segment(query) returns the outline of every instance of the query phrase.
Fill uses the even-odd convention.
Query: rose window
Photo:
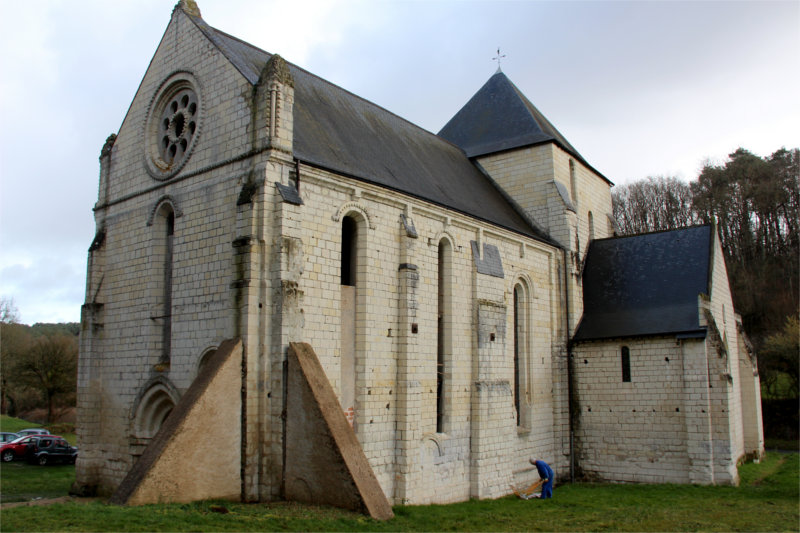
[[[169,167],[182,161],[191,145],[197,129],[197,116],[198,106],[196,94],[190,88],[183,88],[172,97],[164,108],[160,118],[158,130],[159,155],[162,161]]]

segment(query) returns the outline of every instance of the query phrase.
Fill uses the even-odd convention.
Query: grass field
[[[395,518],[386,522],[378,522],[357,514],[330,508],[287,503],[251,504],[220,502],[122,507],[110,505],[98,500],[60,503],[43,506],[26,506],[2,509],[0,516],[2,531],[605,531],[798,531],[800,527],[800,454],[769,453],[761,464],[747,464],[740,467],[741,487],[711,487],[674,485],[578,484],[556,487],[555,499],[525,501],[510,497],[497,500],[467,502],[449,505],[394,507]],[[0,469],[0,495],[5,502],[24,494],[26,499],[37,490],[54,489],[41,495],[64,495],[74,475],[74,467],[42,467],[13,463]],[[35,490],[25,486],[26,479],[42,488]]]
[[[45,426],[5,415],[0,415],[0,431],[7,432],[16,432],[23,429],[45,427]],[[51,424],[45,428],[53,434],[64,437],[70,444],[75,445],[76,437],[74,433],[74,428],[72,424]]]

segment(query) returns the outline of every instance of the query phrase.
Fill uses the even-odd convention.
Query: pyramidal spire
[[[175,5],[175,9],[179,9],[183,10],[186,14],[201,18],[202,16],[199,7],[195,1],[196,0],[179,0],[179,2]]]
[[[573,147],[508,78],[505,74],[498,70],[452,119],[442,129],[438,135],[458,146],[470,157],[474,157],[546,142],[554,142],[582,161],[584,160]],[[498,51],[497,60],[503,57]]]

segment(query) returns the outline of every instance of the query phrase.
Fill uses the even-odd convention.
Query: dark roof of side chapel
[[[470,157],[477,157],[507,150],[546,143],[554,143],[570,154],[607,181],[607,179],[589,164],[569,142],[511,81],[503,72],[498,70],[437,134],[457,145]]]
[[[287,62],[294,81],[294,156],[300,161],[420,198],[537,239],[552,242],[548,235],[528,223],[504,198],[494,185],[465,155],[458,147],[370,102]],[[207,38],[222,52],[250,83],[255,85],[271,54],[214,28],[205,23],[202,18],[187,15]]]
[[[709,293],[712,234],[712,226],[705,225],[682,229],[592,241],[587,254],[583,277],[584,313],[573,340],[580,341],[667,334],[702,335],[706,329],[699,324],[698,295]]]

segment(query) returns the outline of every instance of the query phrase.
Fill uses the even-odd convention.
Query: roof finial
[[[500,50],[499,46],[497,49],[497,56],[491,59],[498,61],[498,68],[496,73],[500,73],[501,72],[501,68],[500,63],[501,63],[501,59],[506,57],[506,55],[501,55]]]
[[[197,17],[202,18],[200,10],[195,0],[179,0],[175,7],[180,8],[186,13],[193,16]]]

